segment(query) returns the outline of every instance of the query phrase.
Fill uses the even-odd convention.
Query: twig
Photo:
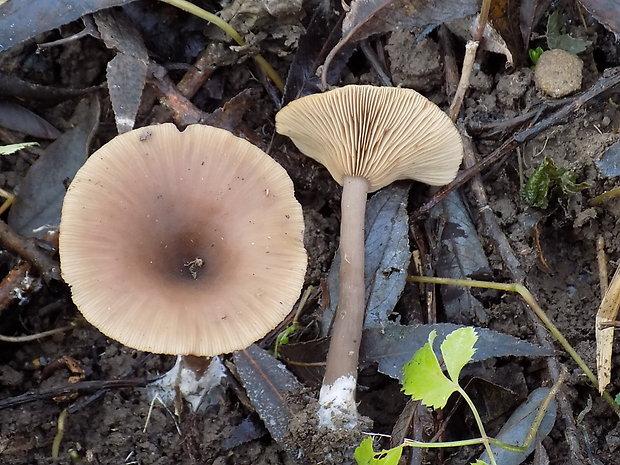
[[[180,126],[185,126],[198,123],[208,115],[196,107],[187,97],[182,94],[174,83],[167,74],[167,70],[158,64],[151,62],[149,68],[151,78],[149,79],[158,94],[159,99],[162,106],[171,112],[173,121]]]
[[[598,236],[596,244],[597,258],[599,278],[599,285],[601,293],[601,300],[605,295],[608,288],[608,274],[607,257],[605,251],[605,242],[603,236]]]
[[[0,243],[7,249],[19,255],[30,262],[38,271],[41,276],[45,281],[56,280],[61,280],[59,263],[53,259],[37,246],[34,240],[19,235],[2,220],[0,220]]]
[[[215,67],[213,61],[213,52],[210,47],[207,46],[193,65],[185,74],[177,84],[177,88],[186,98],[191,99],[212,75],[215,70]]]
[[[166,87],[169,91],[174,87],[187,101],[191,100],[198,91],[211,76],[215,70],[215,66],[213,62],[213,52],[209,44],[202,52],[198,58],[175,86],[171,81],[165,83]],[[149,120],[151,124],[156,123],[161,123],[166,121],[170,118],[166,111],[175,108],[176,100],[174,96],[169,97],[165,91],[159,98],[161,105],[153,109]],[[167,75],[162,69],[157,72],[156,78]],[[177,115],[182,114],[183,108],[174,110]],[[182,101],[183,105],[187,105],[186,101]],[[164,91],[161,87],[159,91]]]
[[[72,325],[66,326],[34,334],[21,336],[10,336],[0,335],[0,342],[16,343],[29,342],[37,340],[41,338],[47,337],[67,331],[72,329],[75,327]]]
[[[106,386],[96,391],[95,393],[84,399],[80,399],[67,408],[68,414],[73,414],[97,400],[108,392],[110,387]],[[133,375],[137,368],[145,364],[146,361],[154,355],[150,353],[146,353],[136,359],[121,375],[120,380],[126,379],[128,376]]]
[[[64,436],[65,422],[68,416],[68,413],[66,409],[63,409],[58,418],[57,423],[57,432],[53,439],[51,455],[52,460],[55,461],[58,459],[59,451],[63,436]]]
[[[445,25],[441,25],[438,31],[438,35],[444,55],[444,72],[446,84],[446,93],[449,98],[453,98],[457,88],[459,80],[459,78],[456,59],[452,42],[451,33]]]
[[[480,134],[480,137],[487,138],[505,132],[510,131],[519,126],[531,120],[535,123],[539,119],[540,115],[550,109],[556,108],[564,105],[572,99],[566,98],[553,100],[542,102],[533,109],[529,111],[510,119],[485,123],[468,121],[467,124],[467,129],[470,134]]]
[[[521,283],[526,282],[526,275],[506,236],[502,230],[495,214],[488,204],[488,199],[480,175],[476,175],[472,180],[472,191],[489,239],[492,241],[514,281]],[[559,406],[566,424],[565,434],[569,448],[575,457],[580,457],[580,450],[571,406],[563,392],[559,392],[557,397]],[[547,332],[531,309],[526,306],[526,314],[540,344],[547,348],[553,348]],[[465,154],[464,159],[465,166],[473,166],[476,162],[475,153],[471,141],[468,137],[464,137]],[[546,361],[549,374],[554,383],[558,381],[560,373],[559,364],[555,357],[548,357]]]
[[[468,89],[472,70],[478,47],[483,37],[484,30],[487,23],[491,0],[482,0],[481,11],[478,17],[477,27],[473,35],[472,40],[468,41],[466,45],[466,50],[461,75],[456,92],[449,110],[449,115],[453,121],[457,118],[461,108],[465,93]]]
[[[91,392],[103,389],[115,389],[129,387],[144,387],[148,384],[146,378],[137,378],[133,379],[102,380],[92,381],[83,381],[75,383],[71,383],[53,388],[26,393],[21,395],[0,400],[0,410],[6,408],[13,407],[37,401],[49,399],[59,396],[71,394],[76,392],[81,393]]]

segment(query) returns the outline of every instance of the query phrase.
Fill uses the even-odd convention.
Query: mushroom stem
[[[365,212],[369,183],[367,179],[361,177],[345,176],[343,182],[343,189],[341,206],[340,267],[339,299],[336,314],[333,322],[325,375],[320,393],[319,421],[322,426],[333,427],[335,418],[354,425],[357,420],[355,397],[359,351],[365,311],[365,294],[364,271]]]

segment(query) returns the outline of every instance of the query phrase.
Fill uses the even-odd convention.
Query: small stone
[[[579,57],[561,49],[555,49],[553,50],[545,51],[538,60],[535,71],[535,81],[538,88],[546,94],[554,98],[562,97],[570,94],[580,89],[582,80],[583,62]]]
[[[617,142],[609,147],[602,155],[599,159],[594,162],[600,174],[606,178],[614,178],[620,176],[620,142]]]

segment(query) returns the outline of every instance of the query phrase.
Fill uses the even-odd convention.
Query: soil
[[[596,366],[594,320],[601,299],[596,241],[603,237],[611,273],[620,263],[620,199],[614,198],[594,207],[588,202],[618,185],[617,178],[603,173],[596,165],[609,147],[620,142],[620,94],[616,88],[520,146],[483,175],[489,202],[527,277],[527,285],[560,330],[591,367]],[[298,414],[286,442],[277,443],[264,428],[226,356],[227,375],[214,403],[193,412],[183,403],[166,407],[148,397],[144,387],[110,388],[102,392],[40,397],[32,402],[0,409],[0,462],[7,465],[53,464],[52,449],[64,408],[72,411],[64,421],[58,463],[117,464],[155,464],[274,465],[302,463],[295,450],[312,451],[313,463],[351,461],[328,451],[352,439],[334,438],[316,430],[309,414]],[[2,343],[0,353],[0,402],[29,392],[38,393],[73,382],[117,379],[154,380],[172,367],[175,357],[145,354],[113,342],[80,318],[64,283],[43,281],[34,274],[34,280],[21,297],[0,308],[0,335],[31,334],[75,322],[75,329],[31,342]],[[321,289],[337,246],[340,190],[325,169],[299,154],[293,144],[274,136],[275,103],[257,78],[253,61],[231,59],[226,47],[219,66],[193,102],[208,113],[250,87],[257,95],[236,131],[267,151],[289,171],[306,219],[306,245],[310,261],[305,283]],[[38,51],[35,45],[80,31],[81,25],[75,22],[0,54],[0,70],[34,82],[64,88],[101,87],[101,122],[91,145],[91,152],[115,135],[114,116],[104,84],[106,64],[114,54],[98,40],[88,37]],[[502,56],[482,51],[475,67],[459,124],[472,128],[515,118],[552,99],[537,90],[529,63],[506,69]],[[534,388],[550,384],[542,360],[504,359],[482,364],[471,377],[471,395],[479,405],[490,434],[495,434],[510,413]],[[616,416],[590,385],[567,355],[558,350],[558,357],[571,373],[563,390],[578,421],[576,435],[588,463],[619,464],[620,427]],[[446,110],[449,104],[443,72],[443,53],[435,31],[415,45],[415,31],[397,31],[375,41],[384,52],[394,84],[415,88]],[[285,8],[281,2],[265,0],[269,12],[238,28],[253,28],[258,45],[283,76],[294,56],[307,16],[298,4]],[[165,7],[161,13],[171,21],[188,21],[181,31],[163,23],[144,33],[147,46],[157,61],[168,65],[175,82],[184,74],[175,63],[191,64],[206,42],[201,23]],[[397,383],[366,366],[361,376],[360,411],[372,419],[374,432],[390,434],[407,402]],[[572,20],[570,30],[594,42],[581,56],[584,63],[582,90],[588,89],[606,68],[620,65],[620,53],[614,35],[588,16],[582,24],[572,2],[558,2]],[[589,188],[571,196],[552,194],[547,210],[528,207],[520,197],[522,183],[547,156],[560,167],[567,168]],[[535,342],[534,332],[518,297],[489,292],[475,292],[487,313],[484,318],[473,317],[471,323]],[[41,140],[42,147],[0,159],[0,187],[13,192],[48,143]],[[19,101],[64,132],[77,102],[74,98],[41,106],[35,99],[23,98]],[[566,442],[561,418],[543,444],[552,464],[574,464]],[[381,84],[380,78],[360,53],[355,53],[349,61],[340,82]],[[492,267],[493,279],[509,282],[511,276],[473,207],[472,215]],[[314,296],[304,311],[296,342],[316,339],[323,302]],[[476,435],[474,422],[458,405],[454,418],[446,420],[446,437],[466,438]],[[474,134],[474,144],[480,158],[490,153],[520,125],[496,135]],[[412,284],[396,309],[408,320],[426,305]],[[474,460],[478,449],[464,449],[457,455],[431,453],[429,463],[465,463]],[[157,96],[147,84],[136,126],[146,125]],[[19,260],[17,254],[0,251],[0,270],[5,275]],[[620,392],[620,356],[614,355],[610,393]],[[413,213],[432,192],[418,185],[408,209]],[[0,145],[27,140],[21,133],[0,129]],[[466,185],[463,192],[473,206],[473,194]],[[304,379],[312,397],[317,384]],[[192,35],[185,48],[181,46],[183,33]],[[620,340],[615,339],[614,354],[620,354]],[[266,347],[274,340],[272,335],[261,344]],[[426,244],[438,243],[430,233]]]

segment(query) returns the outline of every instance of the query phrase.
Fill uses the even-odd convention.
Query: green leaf
[[[547,208],[549,202],[549,198],[554,190],[559,191],[565,195],[573,195],[590,186],[586,183],[576,183],[574,173],[570,170],[556,166],[554,160],[547,156],[540,165],[532,174],[523,188],[522,195],[524,202],[531,206],[539,208]]]
[[[436,338],[436,332],[434,329],[429,335],[427,343],[415,353],[413,357],[403,368],[403,390],[407,395],[411,395],[414,400],[420,400],[425,405],[435,408],[443,408],[446,404],[451,394],[456,391],[458,385],[446,377],[443,372],[432,348],[434,339]]]
[[[562,14],[554,11],[548,18],[546,36],[549,49],[561,49],[576,55],[584,51],[592,42],[585,40],[574,38],[568,34],[562,34],[564,19]]]
[[[374,457],[373,442],[372,438],[369,437],[362,440],[359,446],[355,449],[354,453],[354,457],[358,465],[370,465]]]
[[[277,335],[274,345],[273,352],[274,357],[279,358],[279,351],[280,347],[289,343],[290,341],[290,337],[299,329],[299,325],[297,321],[294,321]]]
[[[37,146],[40,145],[36,142],[28,142],[24,143],[12,144],[8,145],[0,146],[0,155],[7,155],[12,154],[24,148],[33,146]]]
[[[452,381],[457,385],[460,373],[463,367],[472,360],[475,352],[474,346],[478,338],[474,327],[465,327],[454,331],[447,336],[440,346],[445,366]]]
[[[620,404],[620,393],[619,393],[615,396],[614,400],[619,406]]]
[[[372,438],[365,438],[356,449],[354,453],[354,457],[358,465],[397,465],[402,454],[403,445],[401,445],[391,449],[378,452],[374,452],[373,447],[373,442]]]
[[[487,463],[481,460],[475,460],[477,461],[471,464],[472,465],[488,465]]]
[[[528,50],[528,54],[533,64],[535,65],[538,61],[543,52],[543,51],[542,47],[538,46],[537,48]]]

